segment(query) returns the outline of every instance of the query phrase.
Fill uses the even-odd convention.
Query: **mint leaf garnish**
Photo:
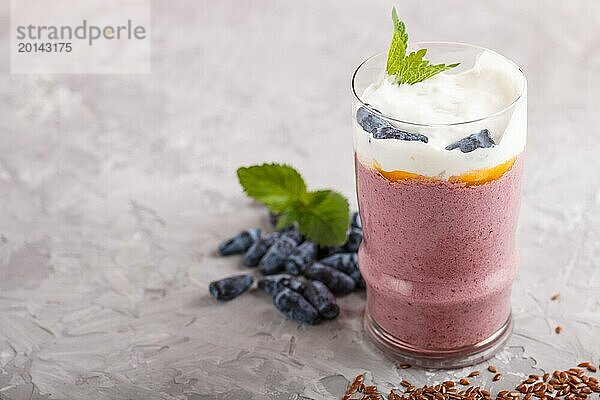
[[[388,54],[386,70],[388,74],[395,75],[399,69],[405,56],[408,42],[408,35],[406,31],[405,24],[399,20],[395,7],[392,10],[392,17],[394,25],[394,33]]]
[[[305,235],[311,240],[322,245],[339,245],[345,243],[349,221],[349,207],[348,202],[345,197],[338,193],[330,190],[321,190],[307,193],[298,208],[298,215],[299,231]]]
[[[302,196],[306,193],[307,189],[303,179],[299,173],[293,168],[287,165],[271,164],[265,164],[248,167],[242,167],[237,170],[237,174],[241,185],[248,196],[261,203],[265,204],[268,208],[277,213],[284,211],[290,202]]]
[[[290,226],[294,224],[299,218],[299,213],[298,209],[301,204],[298,200],[295,200],[289,204],[284,211],[279,214],[278,221],[276,227],[277,230],[281,230]]]
[[[408,44],[408,36],[405,25],[398,17],[395,7],[392,10],[392,18],[394,26],[394,32],[387,59],[386,72],[390,75],[395,76],[394,81],[399,84],[412,84],[423,81],[443,71],[456,67],[460,63],[450,64],[432,64],[427,60],[422,59],[426,55],[427,49],[421,49],[415,52],[413,51],[407,57],[406,52]]]
[[[308,191],[302,176],[292,167],[279,164],[265,164],[248,167],[241,167],[236,171],[241,185],[248,196],[264,204],[272,211],[280,214],[277,228],[281,229],[294,224],[298,224],[298,230],[310,240],[321,245],[342,245],[346,240],[347,231],[349,224],[349,205],[345,197],[339,193],[331,190]]]

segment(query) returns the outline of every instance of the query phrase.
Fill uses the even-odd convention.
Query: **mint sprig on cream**
[[[339,193],[331,190],[308,191],[302,176],[292,167],[279,164],[264,164],[247,167],[241,167],[236,171],[241,185],[248,196],[265,205],[272,211],[279,214],[277,229],[281,229],[296,224],[300,233],[317,244],[330,246],[343,244],[347,238],[347,231],[349,224],[349,207],[347,199]]]
[[[412,52],[408,55],[405,54],[408,46],[408,36],[405,25],[398,17],[395,7],[392,10],[392,18],[394,26],[394,32],[388,55],[386,69],[388,74],[395,77],[395,82],[399,84],[412,84],[423,81],[441,72],[456,67],[460,63],[450,64],[430,64],[430,61],[422,59],[426,55],[427,49],[421,49]]]

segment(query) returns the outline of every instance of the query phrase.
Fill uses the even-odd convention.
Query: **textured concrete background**
[[[254,292],[228,304],[216,304],[207,294],[208,281],[243,271],[240,259],[214,257],[215,246],[223,238],[249,226],[267,226],[265,211],[243,197],[234,176],[235,167],[267,160],[286,161],[299,168],[313,187],[335,187],[354,199],[350,120],[350,76],[359,61],[389,45],[391,1],[156,1],[153,10],[153,74],[145,76],[109,75],[8,75],[6,53],[0,61],[5,70],[0,77],[0,399],[264,399],[335,398],[358,372],[369,371],[368,379],[384,386],[405,377],[419,384],[464,372],[401,371],[366,342],[359,324],[365,297],[356,293],[340,300],[343,311],[339,320],[313,327],[300,326],[279,316],[264,296]],[[467,1],[426,2],[414,0],[397,4],[414,40],[467,41],[497,50],[520,64],[529,80],[530,131],[519,241],[523,261],[513,297],[516,328],[509,347],[493,361],[507,376],[492,385],[487,373],[478,382],[495,390],[511,386],[519,375],[535,368],[551,369],[571,366],[576,361],[600,359],[600,118],[600,2],[591,0]],[[0,42],[5,49],[8,42],[8,8],[4,0],[0,15]],[[558,302],[548,300],[554,291],[562,294]],[[565,328],[561,335],[553,333],[558,324]]]

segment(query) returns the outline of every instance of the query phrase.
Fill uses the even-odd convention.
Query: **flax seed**
[[[540,382],[536,383],[533,387],[533,391],[536,392],[540,391],[544,385],[544,383]]]
[[[573,375],[570,377],[570,381],[576,384],[577,384],[582,382],[580,378],[578,376],[574,375]]]
[[[542,378],[542,379],[544,382],[547,381],[550,376],[550,374],[549,373],[545,373]]]
[[[556,334],[560,334],[562,332],[563,328],[559,325],[560,326],[556,326],[554,330]]]
[[[502,378],[502,374],[498,373],[496,373],[492,379],[494,381],[498,381]]]
[[[476,370],[477,371],[473,371],[467,376],[470,377],[476,377],[480,375],[480,371]]]
[[[377,391],[377,387],[372,385],[370,386],[366,386],[364,390],[365,392],[365,393],[369,394],[376,393]]]
[[[569,379],[569,375],[568,373],[563,371],[558,375],[560,376],[559,380],[564,383],[565,381],[566,383]]]
[[[389,394],[388,397],[389,400],[400,400],[401,398],[400,396],[393,391],[393,389],[391,389]]]
[[[365,376],[365,374],[361,374],[356,377],[353,382],[348,389],[344,397],[343,396],[343,400],[348,400],[355,393],[356,393],[360,386],[365,386],[361,384],[364,380]]]
[[[573,374],[578,375],[578,376],[584,373],[584,370],[583,370],[579,368],[571,368],[567,371]]]
[[[487,368],[488,371],[492,373],[497,373],[497,370],[495,366],[491,365],[490,364]]]

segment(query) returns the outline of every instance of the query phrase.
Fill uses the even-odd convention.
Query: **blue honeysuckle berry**
[[[326,285],[319,281],[315,280],[309,280],[306,284],[303,294],[306,299],[316,308],[321,316],[326,319],[334,319],[339,315],[340,309],[333,294]]]
[[[363,289],[367,286],[361,274],[359,269],[358,268],[349,275],[353,278],[352,279],[356,282],[356,288],[359,289]]]
[[[294,225],[292,225],[280,231],[281,235],[284,235],[289,237],[293,239],[299,244],[303,241],[303,237],[301,233],[299,232],[297,227]]]
[[[294,239],[284,234],[282,234],[267,251],[261,260],[259,268],[262,273],[266,275],[275,274],[281,272],[283,269],[284,262],[297,246],[298,242]]]
[[[290,276],[286,274],[274,274],[276,275],[271,275],[263,277],[257,281],[257,288],[267,294],[274,295],[277,293],[279,284],[280,281],[286,278],[289,278]]]
[[[246,291],[250,288],[254,280],[254,278],[250,275],[237,275],[211,282],[209,285],[209,291],[214,299],[227,301],[233,299]]]
[[[292,253],[288,257],[285,261],[284,266],[286,272],[292,275],[298,275],[302,274],[305,268],[312,263],[316,259],[317,253],[317,245],[312,242],[307,240],[294,249]]]
[[[493,138],[491,137],[488,129],[484,129],[479,132],[474,134],[472,134],[458,141],[447,146],[445,149],[450,151],[459,148],[461,152],[468,153],[473,151],[479,148],[489,148],[495,145]]]
[[[278,281],[277,286],[277,291],[286,288],[302,293],[305,287],[304,281],[294,276],[287,276]]]
[[[248,250],[253,243],[260,239],[260,229],[249,229],[239,233],[235,236],[222,242],[218,247],[218,252],[224,256],[243,253]]]
[[[378,116],[366,107],[362,106],[357,109],[356,116],[357,121],[362,128],[367,132],[372,134],[377,129],[392,126],[386,120]]]
[[[273,303],[278,310],[291,319],[301,323],[316,324],[320,320],[318,310],[301,294],[288,288],[283,288],[276,293],[276,294],[273,298]]]
[[[404,131],[391,127],[382,127],[376,129],[372,133],[373,139],[391,139],[407,141],[420,141],[428,144],[428,137],[421,134],[408,132]]]
[[[280,236],[280,232],[273,232],[261,238],[252,244],[249,249],[245,253],[243,262],[245,266],[252,267],[257,266],[262,258],[268,250],[273,244]]]
[[[357,228],[351,227],[348,233],[348,237],[347,241],[344,246],[347,251],[352,252],[357,252],[361,243],[363,239],[363,234],[361,229]]]
[[[327,266],[332,267],[345,273],[351,275],[357,268],[357,255],[354,253],[345,253],[338,253],[322,259],[318,262]]]
[[[318,262],[315,262],[306,269],[303,275],[309,279],[322,281],[334,294],[347,294],[351,292],[355,289],[356,285],[355,281],[347,274],[329,266],[324,265]]]
[[[362,229],[362,225],[359,213],[357,212],[353,212],[351,216],[351,221],[350,226],[354,228]]]

